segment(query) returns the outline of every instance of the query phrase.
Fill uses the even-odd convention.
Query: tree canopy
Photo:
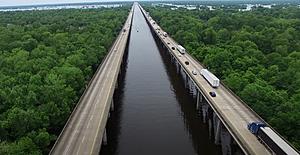
[[[0,12],[0,154],[47,154],[57,137],[85,88],[85,86],[91,78],[96,69],[112,44],[126,19],[130,7],[121,7],[123,8],[78,10],[74,9],[62,10],[29,11],[15,12]]]

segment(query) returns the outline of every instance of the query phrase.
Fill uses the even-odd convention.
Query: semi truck
[[[184,54],[185,52],[185,48],[180,45],[179,46],[178,44],[177,49],[181,54]]]
[[[220,83],[220,80],[213,74],[206,69],[201,69],[200,72],[201,75],[208,81],[211,86],[215,88],[219,87]]]
[[[292,147],[282,138],[269,127],[265,124],[261,122],[252,122],[247,125],[248,130],[253,134],[273,153],[277,155],[299,155],[299,153]]]

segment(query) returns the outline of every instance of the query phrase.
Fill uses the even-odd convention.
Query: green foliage
[[[93,73],[104,57],[121,28],[127,16],[128,7],[123,8],[105,9],[77,10],[73,9],[65,10],[30,11],[16,12],[1,12],[0,15],[0,154],[25,154],[48,154],[51,147],[85,88]]]
[[[237,94],[259,114],[296,147],[300,150],[300,94],[300,17],[299,19],[300,9],[296,7],[282,8],[278,7],[271,9],[258,9],[247,12],[242,12],[231,10],[217,10],[213,11],[205,10],[191,10],[179,9],[175,11],[167,8],[155,7],[146,7],[152,17],[173,37],[187,48],[189,53],[195,57],[219,77]]]

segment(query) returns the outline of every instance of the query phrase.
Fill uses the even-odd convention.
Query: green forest
[[[77,9],[10,12],[0,12],[0,155],[21,154],[47,154],[51,148],[69,116],[97,67],[106,54],[122,27],[127,17],[129,11],[129,7],[121,7],[123,8],[75,10]]]
[[[168,32],[172,37],[186,48],[188,52],[196,58],[214,73],[232,90],[274,128],[297,148],[300,149],[300,9],[296,7],[292,7],[284,8],[276,7],[272,9],[257,8],[253,11],[241,12],[232,9],[228,9],[209,11],[208,9],[198,10],[189,10],[181,8],[173,10],[167,7],[148,7],[146,9],[162,28]]]

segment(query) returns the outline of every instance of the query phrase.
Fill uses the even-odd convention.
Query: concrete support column
[[[200,104],[200,99],[201,93],[198,89],[197,91],[197,95],[196,102],[196,109],[199,110]]]
[[[114,111],[114,102],[112,98],[110,110],[113,111]]]
[[[119,82],[118,78],[115,85],[115,89],[118,89],[118,84],[119,86],[118,82],[119,84],[118,80]]]
[[[230,134],[227,130],[224,125],[222,125],[221,130],[221,137],[222,153],[224,155],[231,155],[232,153],[231,145],[232,143],[232,138]]]
[[[222,125],[219,119],[215,113],[213,113],[214,128],[214,135],[215,139],[214,140],[215,144],[219,145],[221,141],[220,138],[221,140],[221,125]]]
[[[189,88],[189,78],[187,73],[185,73],[186,77],[185,80],[185,84],[186,88]]]
[[[103,145],[107,145],[107,138],[106,127],[103,134],[102,143]]]
[[[210,140],[212,138],[214,133],[213,130],[214,126],[213,117],[213,110],[209,107],[208,106],[207,114],[209,129],[209,134]]]
[[[209,105],[205,103],[203,104],[202,105],[202,113],[203,123],[206,123],[206,121],[208,117],[208,113]]]
[[[211,140],[212,134],[212,119],[208,119],[208,123],[209,131],[209,137]]]

